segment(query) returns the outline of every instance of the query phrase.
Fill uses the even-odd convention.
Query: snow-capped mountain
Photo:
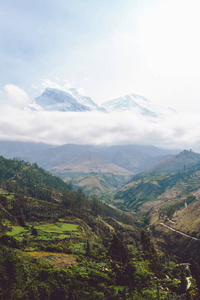
[[[37,111],[69,111],[74,112],[97,111],[107,112],[122,111],[128,111],[151,118],[155,118],[160,117],[164,115],[174,113],[174,111],[170,109],[161,107],[152,103],[151,101],[144,97],[136,94],[131,94],[108,101],[99,106],[89,97],[84,96],[79,93],[77,89],[71,88],[64,90],[53,88],[46,88],[46,90],[30,104],[26,108]]]
[[[53,88],[46,88],[46,90],[29,105],[28,108],[38,111],[38,110],[53,111],[70,111],[77,112],[79,111],[104,110],[104,109],[98,106],[91,98],[80,95],[76,89],[68,89],[67,91]]]
[[[172,110],[160,107],[161,106],[155,105],[151,102],[151,101],[144,97],[136,94],[130,94],[125,96],[117,98],[113,100],[108,101],[102,104],[102,105],[108,112],[115,111],[132,111],[142,115],[155,118],[163,114],[164,113],[168,112],[172,113]]]
[[[90,97],[84,96],[79,93],[77,89],[73,88],[71,88],[67,91],[76,99],[77,99],[77,101],[87,106],[88,108],[89,106],[91,110],[105,111],[105,109],[104,108],[97,105]]]

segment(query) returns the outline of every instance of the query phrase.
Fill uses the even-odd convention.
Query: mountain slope
[[[55,172],[55,175],[60,177],[61,178],[66,182],[71,182],[73,183],[73,187],[76,189],[80,187],[88,194],[96,195],[102,199],[109,200],[112,193],[113,193],[122,186],[127,183],[131,176],[127,175],[120,175],[109,173],[83,173],[69,172],[65,171],[67,172]]]
[[[89,192],[89,191],[97,193],[99,195],[106,194],[114,191],[122,186],[130,179],[130,175],[144,170],[148,167],[162,160],[171,154],[177,153],[178,151],[161,149],[151,146],[129,145],[118,145],[108,147],[104,146],[82,145],[68,144],[60,146],[51,146],[38,144],[2,142],[2,147],[0,147],[0,154],[6,154],[6,157],[11,158],[17,157],[24,160],[33,163],[37,161],[38,165],[67,181],[72,181],[74,185],[83,187],[85,191]],[[34,148],[34,152],[30,150]]]
[[[142,96],[135,94],[131,94],[127,95],[105,102],[99,107],[90,97],[82,96],[78,90],[74,88],[69,88],[64,90],[60,89],[52,88],[47,88],[38,98],[37,96],[34,101],[25,107],[32,110],[59,111],[71,111],[75,112],[82,111],[89,111],[114,112],[130,111],[148,118],[157,118],[161,117],[165,115],[171,115],[175,113],[175,111],[168,108],[164,108],[154,104],[148,99]]]
[[[168,150],[149,145],[136,145],[119,145],[99,148],[99,155],[115,164],[124,168],[134,173],[138,173],[159,162],[163,160],[167,157],[172,155],[177,154],[177,150]]]
[[[68,144],[64,145],[42,150],[42,151],[32,151],[16,156],[22,159],[32,162],[36,162],[42,167],[49,170],[54,167],[59,166],[65,164],[70,164],[76,157],[76,160],[81,160],[83,153],[90,152],[94,153],[98,159],[101,158],[109,162],[129,171],[133,173],[137,173],[143,171],[149,167],[163,160],[167,157],[172,155],[177,154],[178,150],[167,150],[152,146],[138,145],[127,145],[105,146],[84,145]],[[93,157],[95,161],[95,157],[93,156]],[[1,148],[0,153],[1,155]]]
[[[53,167],[53,168],[49,170],[53,173],[64,171],[73,172],[89,173],[93,172],[98,173],[109,173],[123,175],[130,175],[133,173],[129,171],[128,170],[118,166],[104,159],[97,154],[93,152],[89,151],[86,151],[73,158],[73,159],[66,163]]]
[[[0,190],[3,190],[15,195],[18,200],[18,204],[23,206],[22,211],[30,217],[30,215],[34,216],[39,211],[38,201],[44,200],[54,207],[63,206],[64,213],[68,215],[70,213],[78,216],[79,215],[83,218],[91,218],[90,214],[100,213],[99,208],[105,216],[112,216],[117,215],[117,211],[104,204],[96,198],[89,198],[80,188],[76,193],[73,189],[71,184],[67,184],[62,180],[39,167],[36,163],[32,164],[17,160],[6,159],[1,156],[0,159]],[[3,198],[0,198],[0,204],[5,204],[5,208],[9,210],[9,205],[5,202]],[[33,204],[35,205],[34,212],[27,208]],[[112,214],[108,213],[112,211]]]
[[[93,152],[88,151],[80,154],[67,163],[62,164],[49,169],[51,173],[62,178],[66,182],[72,181],[74,186],[82,187],[84,191],[91,194],[92,193],[101,196],[113,192],[129,180],[131,176],[132,172],[131,172],[108,161]]]
[[[137,219],[129,214],[112,208],[94,197],[88,198],[80,189],[76,192],[59,179],[44,171],[35,164],[31,165],[17,160],[7,160],[1,156],[0,161],[0,263],[0,299],[66,299],[70,300],[81,299],[134,299],[140,293],[140,299],[146,299],[146,295],[155,295],[155,288],[158,281],[165,288],[158,294],[167,299],[173,289],[180,295],[180,288],[176,286],[180,280],[171,275],[175,272],[176,265],[172,262],[170,268],[166,268],[156,250],[147,233],[142,229],[141,236],[141,243],[139,237],[139,230],[134,224],[143,225],[141,217]],[[58,193],[54,202],[41,201],[40,185],[53,196],[56,189]],[[35,195],[30,196],[30,190],[35,190]]]
[[[54,148],[54,146],[49,144],[40,143],[28,142],[6,141],[0,141],[0,155],[4,156],[6,158],[16,158],[22,156],[25,158],[27,153],[41,153],[46,150]]]
[[[62,111],[81,112],[95,110],[104,111],[104,109],[99,107],[91,98],[80,95],[76,89],[60,90],[61,89],[49,88],[45,88],[47,89],[28,106],[28,107],[33,110],[57,111]]]
[[[139,115],[143,115],[143,116],[156,118],[159,117],[164,114],[168,113],[172,114],[176,112],[170,109],[165,109],[156,105],[154,105],[151,101],[144,97],[136,94],[128,94],[130,95],[123,96],[103,103],[102,106],[108,111],[133,111],[137,113]]]
[[[135,175],[132,179],[130,183],[124,186],[115,193],[114,198],[115,201],[119,200],[123,201],[125,207],[133,208],[141,210],[145,209],[150,210],[154,205],[158,205],[156,201],[165,201],[166,194],[173,195],[172,190],[176,196],[180,198],[185,194],[189,193],[198,189],[199,185],[198,178],[199,174],[198,172],[200,167],[199,154],[188,151],[183,151],[183,152],[161,163],[162,168],[152,168],[149,172],[145,172]],[[187,168],[184,168],[184,165],[187,165]],[[172,166],[173,166],[173,173],[171,170]],[[152,205],[148,203],[152,201]],[[166,170],[170,171],[172,172],[166,172]],[[166,201],[169,200],[168,196]],[[170,164],[167,162],[170,161]]]
[[[113,202],[118,208],[141,213],[147,213],[149,217],[149,229],[157,244],[163,248],[167,252],[180,257],[185,260],[197,256],[200,250],[200,168],[199,155],[190,151],[185,151],[172,158],[172,162],[168,165],[168,159],[166,164],[162,164],[163,168],[155,169],[158,172],[144,172],[134,176],[133,181],[121,188],[115,193]],[[173,172],[168,172],[174,164]],[[184,164],[187,166],[184,169]]]
[[[49,111],[87,111],[91,109],[87,106],[78,102],[73,96],[68,93],[64,91],[50,88],[47,88],[42,94],[42,95],[36,98],[31,107],[39,110],[41,109]]]
[[[200,163],[200,154],[194,152],[190,150],[191,151],[184,150],[184,151],[172,157],[170,157],[155,165],[149,168],[145,171],[145,174],[150,173],[169,173],[181,171],[185,170],[199,163]]]
[[[18,160],[5,159],[4,157],[0,156],[0,183],[2,187],[8,190],[16,192],[25,192],[25,194],[34,197],[38,197],[43,200],[52,201],[56,201],[57,198],[59,198],[59,193],[69,189],[69,185],[65,183],[59,178],[42,169],[35,163],[32,166],[30,163],[26,163]]]

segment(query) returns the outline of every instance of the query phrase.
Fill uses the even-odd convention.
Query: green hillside
[[[166,252],[180,257],[185,261],[192,257],[198,257],[200,249],[200,164],[197,159],[199,155],[188,151],[185,151],[174,158],[173,162],[176,167],[184,163],[188,165],[180,171],[175,172],[175,166],[173,172],[167,172],[166,169],[167,164],[163,162],[160,174],[156,166],[153,172],[145,172],[134,177],[133,181],[123,187],[114,194],[113,203],[119,208],[127,211],[148,214],[149,218],[149,223],[148,228],[154,238],[156,243]],[[193,159],[193,166],[189,166],[188,162],[192,163]]]
[[[176,263],[155,247],[147,233],[142,229],[147,221],[145,217],[123,212],[107,205],[96,198],[86,196],[81,189],[74,191],[71,185],[66,184],[56,177],[44,171],[35,164],[31,164],[16,160],[8,160],[0,157],[0,265],[0,299],[67,299],[71,300],[80,299],[157,299],[158,295],[163,299],[186,299],[185,269],[177,268]],[[194,282],[189,292],[198,294],[198,287]]]
[[[149,210],[159,201],[165,201],[165,194],[170,193],[171,190],[175,190],[179,198],[183,195],[189,194],[199,188],[199,174],[200,166],[199,159],[200,155],[189,151],[184,151],[176,156],[172,158],[165,160],[161,164],[157,165],[153,168],[142,173],[135,175],[129,183],[118,190],[114,195],[114,201],[121,203],[120,205],[125,208],[144,211],[142,209]]]
[[[81,187],[88,194],[94,194],[100,197],[104,196],[104,199],[123,185],[130,180],[131,176],[148,168],[165,159],[178,151],[161,149],[153,146],[137,145],[126,145],[104,146],[84,145],[68,144],[60,146],[52,146],[43,144],[19,142],[12,142],[0,141],[0,154],[9,158],[19,158],[31,162],[37,162],[38,165],[49,171],[53,174],[60,177],[66,182],[72,181],[74,186]]]

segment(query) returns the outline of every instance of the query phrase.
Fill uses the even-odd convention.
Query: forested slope
[[[176,266],[176,261],[158,251],[147,233],[143,230],[144,224],[144,218],[120,211],[110,207],[95,197],[87,197],[81,189],[74,191],[72,186],[66,184],[37,166],[17,160],[7,160],[1,156],[0,161],[0,262],[0,299],[67,299],[71,300],[80,299],[157,299],[158,295],[164,299],[186,299],[187,287],[185,283],[186,274],[184,269]],[[191,291],[194,295],[198,295],[198,287],[194,282]],[[166,273],[169,278],[166,281]]]

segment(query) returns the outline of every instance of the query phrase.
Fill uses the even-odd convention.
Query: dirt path
[[[158,224],[162,226],[163,226],[171,230],[184,236],[192,239],[198,241],[200,241],[200,239],[193,237],[184,233],[169,226],[163,223]]]
[[[191,285],[191,280],[189,280],[193,277],[186,277],[187,283],[187,289],[186,287],[187,291],[190,287]]]

